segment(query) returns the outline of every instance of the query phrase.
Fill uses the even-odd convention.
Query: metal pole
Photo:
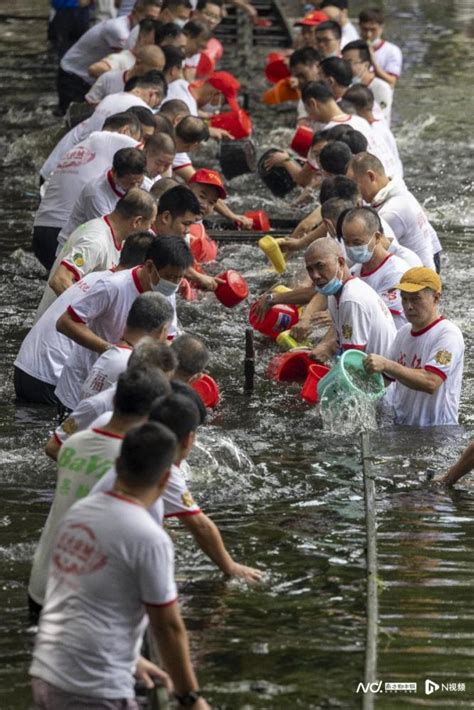
[[[375,481],[371,468],[371,455],[370,436],[368,432],[361,432],[361,439],[364,489],[366,532],[367,541],[366,545],[367,589],[367,620],[365,665],[364,678],[365,684],[370,684],[376,682],[377,666],[378,605],[377,586],[377,545],[376,534],[377,528],[376,511]],[[375,696],[369,685],[368,690],[363,696],[362,706],[364,710],[373,710],[375,702]]]
[[[244,388],[244,392],[249,395],[253,392],[254,388],[255,361],[254,338],[254,332],[252,328],[248,327],[245,332],[245,349],[244,372],[245,381]]]
[[[154,688],[148,692],[149,706],[150,710],[169,710],[170,706],[168,693],[166,689],[163,685],[156,684]],[[147,630],[147,641],[150,661],[161,667],[161,663],[159,649],[153,632],[150,625]]]

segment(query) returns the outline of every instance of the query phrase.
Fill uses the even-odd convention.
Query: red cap
[[[236,78],[230,73],[223,71],[214,72],[206,81],[213,86],[213,87],[223,93],[229,105],[232,110],[239,110],[239,105],[237,99],[238,92],[240,88],[240,84]]]
[[[224,199],[228,196],[221,176],[217,171],[210,169],[198,169],[193,175],[188,182],[191,183],[205,184],[210,185],[216,188],[220,198]]]
[[[329,16],[321,10],[316,10],[310,12],[301,19],[294,23],[294,26],[315,26],[323,22],[330,20]]]

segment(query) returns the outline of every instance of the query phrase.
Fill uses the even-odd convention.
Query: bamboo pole
[[[377,530],[376,511],[375,480],[372,472],[370,436],[369,432],[361,432],[361,438],[364,490],[366,533],[367,600],[366,604],[367,609],[366,647],[364,677],[365,684],[371,684],[376,682],[377,668],[378,605],[377,586],[377,545],[376,534]],[[371,685],[363,696],[362,706],[364,710],[373,710],[375,703],[375,695],[371,690]]]

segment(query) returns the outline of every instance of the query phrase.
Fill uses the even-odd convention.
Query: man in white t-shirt
[[[125,437],[117,463],[117,482],[113,491],[90,496],[76,503],[68,512],[60,525],[52,553],[44,606],[41,616],[30,670],[35,705],[58,708],[79,705],[98,709],[126,707],[136,708],[133,673],[140,669],[139,651],[148,622],[158,642],[161,658],[171,677],[178,702],[202,710],[209,707],[199,695],[198,683],[190,661],[186,632],[177,603],[172,542],[161,527],[152,519],[147,510],[163,492],[176,448],[176,437],[162,425],[152,422],[130,430]]]
[[[141,76],[153,70],[163,71],[165,63],[165,58],[162,49],[155,45],[145,45],[135,51],[136,62],[131,69],[124,71],[120,69],[106,72],[99,77],[85,96],[85,100],[90,104],[96,106],[106,95],[123,92],[127,82],[135,77]]]
[[[127,42],[127,47],[118,52],[112,52],[89,66],[88,71],[89,75],[95,80],[105,73],[112,71],[127,71],[133,67],[136,61],[136,57],[135,53],[142,47],[151,45],[155,45],[155,32],[157,25],[154,20],[144,19],[138,24],[138,35],[135,44],[130,45],[131,34]]]
[[[312,352],[312,356],[318,361],[325,362],[336,354],[348,349],[356,349],[368,352],[377,352],[384,355],[388,353],[396,334],[396,328],[391,314],[384,302],[374,290],[360,279],[351,275],[341,248],[335,239],[325,237],[318,240],[309,247],[305,253],[306,269],[318,293],[328,297],[328,307],[333,324],[327,333]]]
[[[114,154],[122,148],[137,147],[141,138],[141,127],[137,118],[131,113],[120,113],[107,118],[102,131],[92,133],[88,138],[66,153],[45,185],[45,190],[35,216],[33,227],[33,248],[35,255],[46,269],[50,270],[55,260],[58,234],[69,218],[72,208],[84,185],[98,177],[111,166]]]
[[[91,397],[110,387],[116,382],[119,375],[126,369],[129,359],[136,344],[146,337],[163,343],[163,347],[169,350],[167,343],[167,333],[174,314],[171,304],[160,293],[148,292],[138,296],[133,303],[128,314],[123,334],[118,342],[100,356],[89,371],[80,391],[80,399]],[[172,352],[169,359],[173,358]]]
[[[158,523],[162,524],[164,519],[177,518],[191,533],[202,550],[226,575],[241,578],[249,582],[261,581],[262,573],[255,569],[237,563],[228,552],[218,528],[194,500],[188,488],[183,469],[183,465],[193,446],[197,429],[205,417],[205,409],[202,418],[200,414],[199,397],[188,386],[181,383],[175,386],[171,385],[176,391],[172,394],[163,396],[152,405],[149,420],[159,423],[167,427],[176,435],[178,442],[175,463],[171,470],[171,475],[161,500],[163,506],[155,506],[150,512]],[[104,491],[113,487],[115,483],[115,472],[111,469],[103,479],[94,488],[93,493],[99,490]]]
[[[390,382],[394,380],[393,405],[397,424],[411,426],[457,425],[463,368],[464,344],[462,333],[456,325],[439,314],[438,308],[441,295],[442,283],[439,274],[423,266],[406,271],[397,287],[402,291],[402,303],[408,323],[399,330],[390,350],[383,357],[379,354],[370,354],[364,364],[368,372],[382,372]]]
[[[338,105],[332,92],[326,84],[322,82],[311,82],[305,85],[302,92],[302,98],[309,120],[319,122],[321,130],[329,130],[336,126],[349,126],[363,134],[367,140],[369,150],[378,155],[382,152],[375,136],[372,131],[368,122],[359,116],[345,113]]]
[[[371,7],[361,11],[359,15],[359,24],[362,38],[368,43],[371,56],[372,65],[377,76],[386,81],[394,88],[397,81],[401,75],[402,69],[402,53],[398,46],[383,39],[384,25],[385,20],[383,12],[380,8]]]
[[[88,89],[94,83],[94,79],[89,73],[89,66],[101,59],[112,51],[119,51],[125,48],[132,29],[139,21],[152,14],[154,19],[158,18],[160,3],[156,0],[139,0],[130,15],[100,22],[89,29],[64,55],[59,65],[57,84],[60,108],[64,113],[71,101],[82,101]]]
[[[71,340],[56,330],[56,322],[63,313],[86,293],[90,292],[97,280],[112,276],[113,272],[92,272],[69,288],[57,298],[33,326],[22,343],[14,364],[14,384],[17,397],[28,402],[57,405],[57,400],[54,394],[55,387],[73,344]],[[137,233],[127,239],[120,254],[120,260],[116,272],[132,269],[144,262],[147,251],[154,238],[150,233]]]
[[[335,21],[341,26],[341,48],[343,49],[346,44],[359,38],[359,34],[356,28],[350,20],[348,14],[348,0],[324,0],[319,4],[319,8],[327,14],[331,20]]]
[[[391,110],[393,99],[393,91],[389,83],[377,77],[371,67],[371,56],[367,44],[362,40],[358,40],[349,43],[343,50],[342,56],[351,65],[353,77],[356,84],[361,83],[372,91],[376,104],[381,109],[383,117],[389,126],[391,121]]]
[[[134,369],[128,370],[119,376],[114,397],[114,409],[109,422],[104,427],[89,429],[72,435],[61,447],[57,461],[57,474],[55,495],[35,553],[29,582],[28,591],[31,619],[32,623],[37,623],[38,614],[44,602],[48,569],[52,548],[59,524],[67,511],[75,501],[88,495],[97,481],[113,467],[120,450],[123,438],[129,429],[143,423],[148,416],[153,401],[170,391],[169,382],[158,369]]]
[[[386,304],[398,329],[407,322],[402,307],[400,293],[395,287],[410,266],[400,258],[386,250],[382,243],[383,238],[383,231],[378,214],[370,207],[358,207],[350,210],[344,216],[341,227],[345,250],[347,259],[355,265],[351,267],[351,273],[359,278],[374,289]]]
[[[346,175],[357,182],[362,196],[366,203],[370,204],[391,226],[399,242],[414,251],[420,258],[424,266],[431,268],[435,267],[439,273],[441,245],[435,231],[426,216],[421,206],[400,177],[396,177],[392,179],[387,175],[381,162],[377,157],[368,153],[360,153],[352,158]]]
[[[114,154],[111,166],[99,176],[85,185],[76,200],[67,222],[58,235],[58,247],[57,254],[62,249],[69,236],[81,225],[96,218],[113,213],[118,201],[133,187],[140,187],[144,180],[146,165],[146,157],[142,150],[135,148],[121,148]]]
[[[354,107],[358,115],[366,120],[371,127],[373,133],[376,137],[381,149],[382,154],[377,156],[383,164],[387,175],[394,177],[396,176],[403,177],[403,166],[400,158],[396,141],[394,136],[387,123],[384,119],[377,119],[373,111],[374,105],[374,97],[371,89],[360,83],[349,88],[346,92],[345,97]]]
[[[103,382],[103,388],[99,393],[85,399],[82,399],[70,415],[59,424],[45,446],[45,454],[56,461],[60,447],[72,434],[94,426],[101,426],[107,422],[106,416],[112,412],[116,386],[116,381],[107,386],[113,375],[110,369],[105,374]],[[126,364],[126,368],[136,368],[140,369],[157,368],[163,372],[168,380],[173,379],[177,367],[175,353],[166,343],[145,336],[132,350]],[[100,358],[93,365],[99,362]]]
[[[144,265],[130,272],[118,274],[113,278],[97,282],[93,291],[79,300],[60,317],[56,326],[59,331],[74,340],[75,344],[58,381],[55,394],[65,408],[72,410],[79,402],[82,385],[95,360],[122,336],[127,316],[132,304],[139,293],[147,291],[157,291],[167,298],[173,309],[173,316],[168,331],[168,337],[175,337],[177,330],[176,303],[176,292],[187,268],[192,264],[192,256],[184,240],[173,237],[161,237],[154,240],[148,251]]]
[[[295,50],[290,57],[289,63],[289,67],[293,81],[297,82],[300,92],[308,82],[321,80],[321,74],[319,66],[320,62],[320,57],[319,53],[315,48],[306,46],[300,49]],[[310,125],[310,121],[303,103],[299,98],[297,105],[297,125]],[[315,132],[320,129],[314,125]]]
[[[127,237],[135,232],[149,230],[156,216],[156,202],[146,191],[136,187],[129,190],[117,203],[113,212],[100,218],[93,219],[79,226],[70,236],[59,253],[51,270],[50,276],[35,317],[39,318],[55,299],[75,282],[92,271],[102,271],[115,268],[118,263],[123,243]]]
[[[143,188],[149,191],[155,182],[171,175],[172,166],[176,153],[176,143],[173,137],[165,133],[156,133],[148,139],[144,148],[144,152],[146,160],[146,173],[142,184]]]
[[[126,111],[132,107],[137,106],[149,109],[155,109],[161,102],[164,95],[164,79],[161,72],[154,71],[136,79],[136,83],[130,90],[106,96],[98,105],[91,116],[74,127],[59,141],[40,169],[40,174],[44,180],[53,172],[67,151],[88,137],[92,132],[102,130],[106,119],[113,114]]]

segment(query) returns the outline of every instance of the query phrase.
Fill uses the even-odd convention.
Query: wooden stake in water
[[[247,394],[251,394],[254,389],[255,359],[254,340],[254,332],[252,328],[248,327],[245,332],[245,349],[244,372],[245,381],[244,388],[244,392]]]
[[[376,682],[377,666],[378,605],[377,586],[377,544],[376,535],[377,531],[375,485],[375,481],[372,471],[370,437],[369,432],[361,432],[361,438],[364,490],[367,548],[366,558],[367,574],[367,620],[365,666],[364,679],[365,685]],[[363,696],[362,710],[373,710],[375,701],[375,694],[371,692],[369,685],[368,690]]]

